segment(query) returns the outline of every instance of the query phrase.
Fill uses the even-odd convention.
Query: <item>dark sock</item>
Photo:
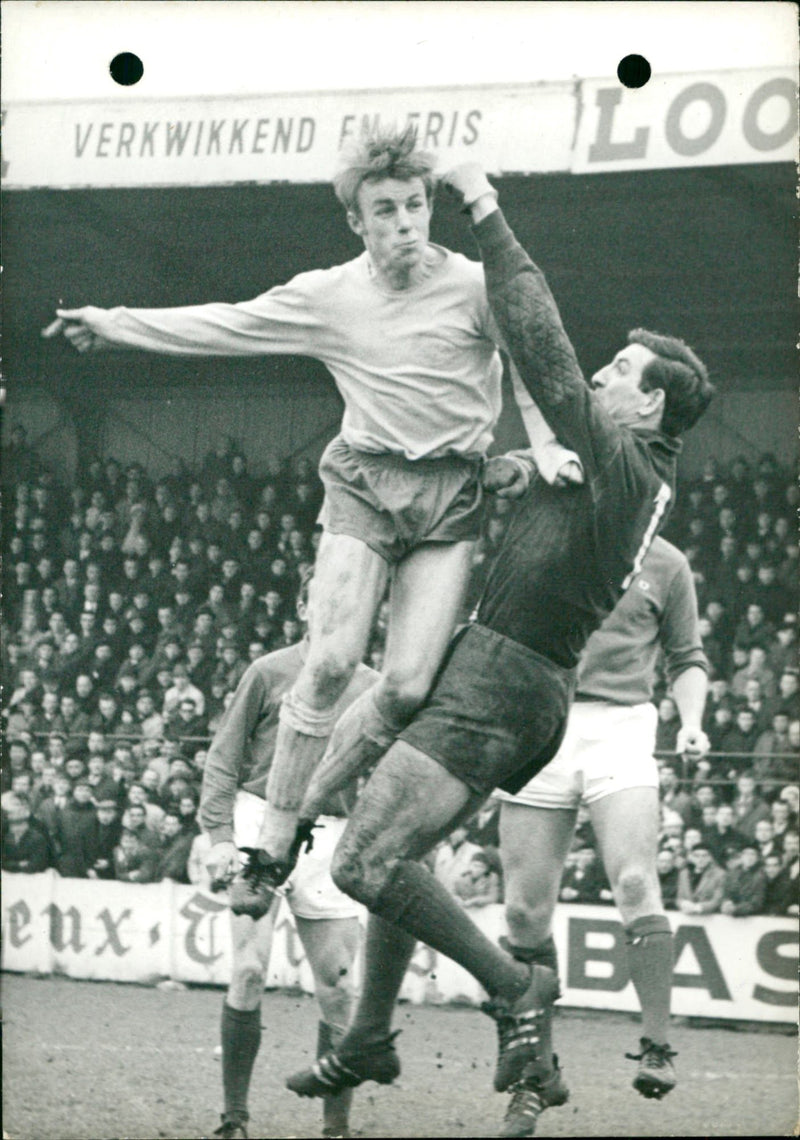
[[[537,963],[550,968],[558,976],[557,950],[552,934],[534,947],[521,946],[506,939],[503,940],[508,950],[516,960],[530,964]]]
[[[416,945],[416,938],[403,929],[370,912],[367,922],[364,953],[364,967],[361,993],[354,1016],[346,1034],[348,1039],[356,1039],[360,1042],[370,1042],[386,1038],[390,1031],[393,1012],[401,986]]]
[[[261,1009],[242,1011],[234,1009],[225,1002],[222,1009],[221,1030],[223,1087],[225,1104],[224,1113],[225,1118],[246,1122],[249,1118],[247,1106],[250,1081],[255,1060],[260,1046],[261,1032]]]
[[[353,1096],[353,1088],[347,1088],[338,1093],[326,1095],[323,1099],[323,1135],[337,1135],[347,1130],[349,1122],[349,1113]],[[337,1047],[343,1037],[344,1031],[320,1019],[318,1025],[317,1058]]]
[[[666,1044],[669,1022],[673,960],[672,936],[668,919],[663,914],[639,917],[626,927],[627,954],[629,970],[642,1010],[642,1036],[650,1038],[655,1044]]]
[[[431,873],[419,864],[408,860],[401,860],[394,868],[389,879],[380,892],[373,910],[382,918],[401,927],[418,940],[452,959],[472,974],[490,995],[515,1000],[527,990],[531,976],[526,967],[484,936],[455,899]]]
[[[558,966],[557,949],[553,938],[550,934],[547,938],[533,947],[522,946],[515,944],[504,938],[500,938],[500,944],[518,961],[528,964],[538,964],[550,968],[558,980]],[[557,996],[561,996],[560,988]]]

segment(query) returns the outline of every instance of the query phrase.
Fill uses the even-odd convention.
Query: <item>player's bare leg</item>
[[[613,894],[625,927],[629,970],[642,1010],[641,1052],[630,1057],[640,1062],[633,1086],[645,1097],[660,1099],[674,1087],[676,1080],[668,1038],[673,960],[672,933],[662,903],[656,869],[659,822],[658,790],[653,787],[636,787],[622,790],[598,800],[590,806],[591,818]]]
[[[249,851],[249,862],[231,887],[231,905],[234,912],[259,917],[269,906],[273,889],[287,879],[298,853],[296,839],[298,811],[312,774],[320,760],[335,721],[334,707],[364,655],[377,608],[384,593],[388,569],[385,560],[359,539],[325,532],[322,537],[310,589],[308,631],[309,643],[307,660],[292,689],[283,698],[274,756],[267,783],[267,802],[256,848]]]
[[[231,981],[223,1004],[221,1026],[222,1068],[224,1107],[221,1126],[215,1134],[226,1140],[235,1140],[247,1136],[246,1126],[249,1118],[248,1099],[251,1077],[261,1038],[261,1004],[270,956],[276,905],[257,922],[246,916],[231,916],[231,928],[233,957]]]
[[[416,945],[416,938],[373,914],[369,914],[364,950],[364,962],[361,992],[353,1019],[348,1028],[344,1062],[340,1056],[341,1036],[318,1054],[317,1062],[309,1068],[292,1075],[287,1081],[287,1087],[302,1096],[330,1096],[329,1087],[349,1087],[368,1077],[361,1076],[356,1082],[341,1079],[346,1076],[348,1053],[369,1057],[368,1079],[390,1084],[400,1073],[400,1063],[393,1044],[395,1034],[391,1034],[391,1022],[400,989]]]
[[[358,918],[326,919],[307,919],[296,917],[296,926],[314,977],[315,995],[322,1015],[318,1026],[317,1057],[323,1056],[338,1045],[350,1020],[354,991],[353,969],[360,938]],[[349,1114],[352,1097],[352,1088],[326,1095],[323,1101],[323,1137],[349,1137]]]
[[[459,615],[472,564],[473,542],[423,544],[399,563],[392,578],[389,625],[381,680],[352,704],[337,722],[321,763],[313,777],[300,813],[303,820],[315,820],[327,798],[377,761],[388,750],[398,734],[426,698],[450,640]]]
[[[552,918],[557,901],[563,867],[573,836],[577,812],[572,809],[543,809],[503,801],[500,816],[500,838],[505,887],[506,920],[509,930],[509,949],[519,961],[536,962],[558,973],[556,950],[551,931]],[[535,1074],[528,1074],[508,1090],[511,1094],[501,1135],[507,1137],[533,1136],[539,1116],[543,1110],[566,1102],[568,1093],[554,1057],[553,1071],[544,1082]],[[547,1009],[542,1019],[544,1048],[552,1049],[550,1018],[551,1010]],[[502,1033],[502,1020],[497,1027]]]
[[[534,1019],[541,1002],[553,998],[557,985],[552,969],[522,963],[486,938],[455,899],[428,870],[416,862],[461,821],[473,813],[487,797],[474,792],[428,756],[403,741],[397,741],[381,761],[362,794],[335,855],[331,874],[341,890],[368,906],[372,912],[465,967],[493,997],[508,1003],[508,1016],[515,1025],[505,1044],[516,1050],[512,1059],[506,1046],[501,1057],[497,1079],[505,1088],[515,1077],[516,1070],[536,1055],[525,1023]],[[375,1078],[370,1055],[360,1048],[350,1049],[347,1034],[338,1052],[341,1063],[340,1087]]]

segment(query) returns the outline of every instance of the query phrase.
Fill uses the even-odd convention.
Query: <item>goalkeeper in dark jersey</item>
[[[457,902],[417,860],[476,810],[496,787],[515,794],[555,755],[564,734],[580,652],[637,573],[672,499],[680,435],[700,418],[714,393],[704,365],[682,341],[642,330],[629,333],[628,343],[587,385],[543,275],[515,239],[497,205],[497,195],[480,168],[468,164],[444,178],[470,211],[485,271],[489,303],[519,375],[561,442],[578,453],[586,475],[582,485],[559,490],[522,471],[518,459],[494,464],[491,478],[507,491],[519,487],[523,496],[491,571],[476,620],[454,637],[427,703],[377,765],[338,845],[331,872],[338,886],[384,920],[451,958],[474,975],[490,996],[486,1008],[498,1023],[500,1047],[494,1085],[500,1092],[527,1078],[538,1081],[547,1104],[561,1103],[567,1096],[550,1052],[550,1012],[559,987],[553,964],[511,944],[500,948],[484,936]],[[395,963],[388,938],[381,949],[381,969],[371,969],[368,945],[364,989],[356,1018],[337,1049],[288,1081],[299,1095],[319,1095],[370,1079],[389,1084],[400,1071],[388,1024],[409,941],[398,939]],[[351,774],[322,766],[311,789],[303,815],[314,816],[318,796]]]

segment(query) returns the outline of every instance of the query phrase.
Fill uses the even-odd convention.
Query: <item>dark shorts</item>
[[[319,470],[325,489],[325,498],[319,519],[326,531],[358,538],[392,564],[424,542],[450,543],[477,540],[481,532],[484,504],[481,476],[481,461],[457,456],[412,461],[395,454],[374,454],[354,450],[340,435],[328,445],[321,459]]]
[[[427,703],[399,737],[436,761],[474,791],[487,796],[497,787],[515,794],[554,757],[562,741],[575,684],[575,670],[566,670],[522,645],[479,624],[471,624],[454,637]]]

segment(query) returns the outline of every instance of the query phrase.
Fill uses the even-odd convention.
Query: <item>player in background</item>
[[[378,758],[424,700],[444,654],[463,601],[482,518],[484,460],[501,407],[501,340],[487,302],[482,265],[430,242],[435,158],[416,149],[415,130],[364,135],[333,182],[349,225],[366,246],[360,257],[337,267],[304,273],[248,302],[167,309],[83,308],[60,311],[43,336],[64,335],[78,351],[123,347],[186,355],[302,354],[322,361],[332,374],[346,405],[340,434],[328,445],[319,466],[326,493],[321,515],[324,530],[315,565],[313,614],[307,659],[283,701],[258,850],[232,889],[233,910],[257,917],[269,908],[272,888],[287,876],[303,836],[296,835],[298,808],[336,722],[336,703],[365,653],[370,630],[391,576],[390,616],[382,681],[352,707],[330,746],[357,768]],[[521,412],[541,470],[550,481],[581,479],[576,456],[560,447],[523,385],[515,378]]]
[[[507,920],[512,952],[517,957],[547,962],[557,973],[556,950],[550,930],[563,869],[573,838],[579,804],[586,804],[615,900],[625,927],[629,970],[642,1010],[641,1056],[634,1086],[643,1096],[660,1099],[674,1087],[676,1078],[667,1041],[673,960],[671,930],[660,895],[656,864],[660,818],[658,766],[653,756],[657,716],[652,700],[659,656],[662,652],[669,683],[681,717],[677,750],[699,759],[710,747],[701,725],[707,692],[708,664],[699,634],[697,602],[691,570],[684,554],[658,536],[645,556],[642,567],[611,614],[588,641],[578,668],[576,697],[569,714],[565,739],[554,759],[514,796],[501,792],[500,826]],[[503,1136],[532,1136],[545,1101],[534,1077],[513,1087]]]
[[[281,697],[294,682],[308,654],[308,641],[257,658],[243,675],[211,745],[204,770],[199,819],[212,844],[206,860],[214,885],[228,883],[239,867],[238,847],[251,848],[256,843],[264,807],[265,780],[274,751]],[[314,977],[315,993],[321,1012],[318,1033],[318,1052],[323,1055],[335,1046],[349,1020],[353,988],[353,964],[359,941],[359,905],[336,889],[330,877],[330,860],[353,798],[351,788],[333,796],[320,820],[323,825],[315,834],[312,849],[302,854],[284,890]],[[228,1140],[247,1136],[249,1085],[261,1038],[261,1003],[266,979],[278,900],[277,895],[268,912],[258,920],[245,915],[231,915],[233,957],[231,982],[222,1009],[221,1033],[224,1110],[218,1135]],[[323,1136],[347,1136],[351,1090],[328,1095],[323,1102]],[[336,706],[340,712],[375,683],[379,674],[360,664]],[[299,620],[306,621],[305,587],[297,604]]]
[[[496,1019],[500,1045],[494,1085],[499,1092],[535,1076],[550,1105],[567,1097],[552,1055],[550,1020],[559,982],[549,953],[517,955],[485,937],[457,901],[417,860],[485,801],[497,786],[515,794],[554,757],[563,739],[580,653],[637,573],[672,498],[679,436],[700,418],[714,393],[703,364],[683,342],[639,329],[628,335],[628,344],[586,384],[545,279],[516,240],[497,206],[497,195],[478,166],[467,165],[445,176],[471,213],[494,314],[521,377],[562,441],[581,457],[585,483],[559,491],[536,478],[521,499],[489,575],[475,621],[454,637],[428,700],[379,763],[360,796],[332,862],[333,881],[378,916],[457,962],[475,977],[491,997],[485,1009]],[[338,1048],[287,1082],[298,1095],[317,1096],[370,1079],[389,1084],[400,1070],[387,1025],[360,1015],[372,1002],[391,1013],[393,995],[365,984],[355,1018]],[[499,458],[494,475],[512,488],[519,478],[518,465]],[[384,976],[396,986],[390,942],[384,949]]]

